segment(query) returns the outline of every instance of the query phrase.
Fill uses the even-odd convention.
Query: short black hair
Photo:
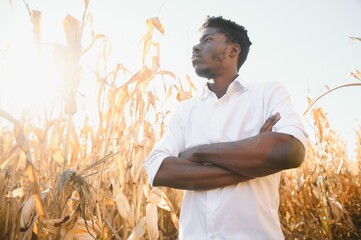
[[[242,26],[238,24],[233,21],[225,19],[221,16],[216,17],[214,16],[207,16],[207,17],[199,30],[202,31],[206,28],[211,27],[218,28],[220,32],[226,35],[227,41],[234,43],[239,44],[241,48],[241,50],[238,56],[237,69],[238,71],[247,58],[249,51],[250,45],[252,44],[248,37],[247,30]]]

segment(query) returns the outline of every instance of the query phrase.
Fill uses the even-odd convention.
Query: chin
[[[213,72],[209,69],[202,69],[195,67],[195,71],[198,76],[203,78],[212,79],[214,78],[214,76]]]

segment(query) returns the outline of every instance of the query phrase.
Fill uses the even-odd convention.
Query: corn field
[[[158,18],[146,19],[147,31],[142,39],[143,47],[142,67],[135,73],[131,73],[122,63],[110,67],[106,61],[111,53],[110,40],[105,36],[91,31],[92,42],[84,47],[82,41],[85,27],[90,27],[86,0],[81,22],[71,16],[65,18],[63,24],[68,44],[62,48],[67,59],[62,99],[45,112],[37,111],[24,111],[19,120],[4,109],[0,109],[1,123],[8,122],[0,126],[0,217],[0,239],[176,239],[182,192],[168,188],[151,188],[147,182],[147,177],[143,167],[144,160],[163,133],[171,110],[166,103],[189,99],[197,89],[188,76],[181,79],[171,71],[161,69],[159,62],[161,45],[151,39],[155,30],[164,35],[164,29]],[[356,161],[349,161],[346,150],[346,145],[329,124],[322,108],[312,107],[311,114],[315,131],[315,141],[310,143],[305,162],[300,168],[283,172],[280,187],[281,202],[280,207],[280,217],[283,231],[287,239],[361,239],[361,126],[357,132]],[[78,85],[84,80],[97,82],[97,115],[99,120],[96,126],[90,125],[87,118],[80,124],[75,123],[74,117],[77,113]],[[93,69],[94,79],[85,79],[82,58],[90,51],[94,51],[94,44],[100,44],[102,48]],[[36,38],[40,47],[40,12],[29,10]],[[361,73],[356,70],[353,74],[357,82],[361,77]]]

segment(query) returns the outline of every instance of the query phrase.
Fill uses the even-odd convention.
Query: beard
[[[200,77],[202,77],[208,79],[214,79],[217,75],[213,68],[209,67],[203,68],[198,68],[196,64],[192,64],[195,69],[196,74]],[[224,50],[218,53],[215,53],[210,56],[211,60],[216,63],[220,65],[225,61],[226,57],[226,47]]]
[[[208,68],[202,69],[195,67],[195,71],[198,76],[203,78],[210,79],[214,79],[216,75],[212,70],[213,69]]]

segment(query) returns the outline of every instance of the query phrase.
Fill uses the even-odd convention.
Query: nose
[[[195,44],[197,45],[193,46],[192,51],[193,53],[201,51],[200,50],[200,44]]]

